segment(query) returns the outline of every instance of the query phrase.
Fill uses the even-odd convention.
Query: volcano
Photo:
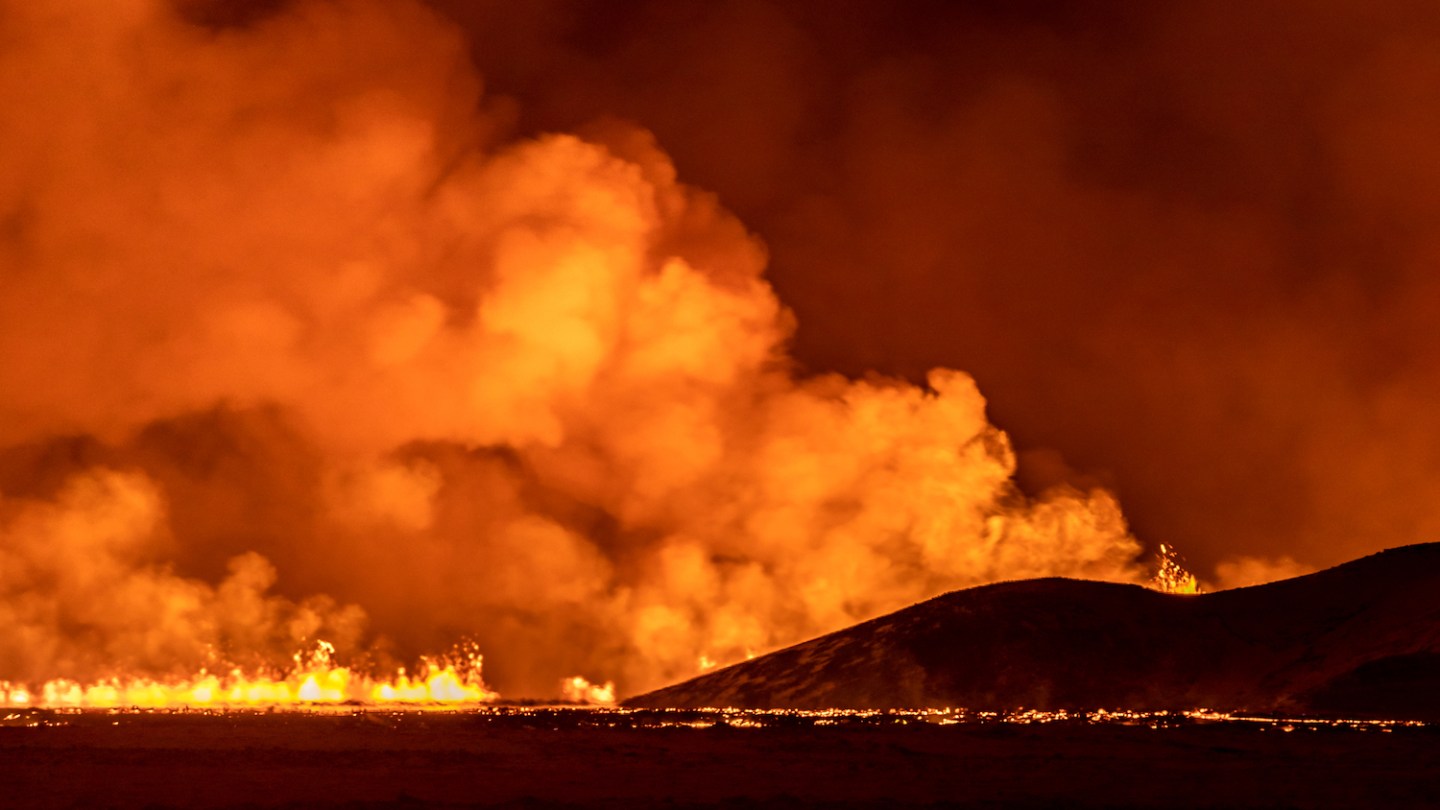
[[[1205,707],[1235,711],[1376,715],[1435,719],[1440,710],[1440,542],[1396,548],[1316,573],[1263,585],[1198,595],[1170,595],[1133,585],[1051,578],[1001,583],[952,592],[876,619],[628,700],[635,707],[841,708],[1098,709],[1184,709]]]

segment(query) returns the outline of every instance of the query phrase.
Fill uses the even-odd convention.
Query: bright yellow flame
[[[449,705],[490,703],[499,695],[485,686],[481,674],[482,656],[470,646],[440,660],[424,660],[425,676],[413,679],[402,670],[385,680],[332,664],[333,646],[321,640],[308,656],[296,655],[293,671],[277,677],[248,675],[237,669],[222,677],[202,671],[193,678],[164,682],[148,679],[110,679],[86,685],[66,679],[50,680],[33,692],[26,685],[0,682],[0,704],[9,707],[134,708],[188,708],[287,707],[344,703],[381,704],[387,703]]]
[[[1197,594],[1201,592],[1198,579],[1181,565],[1179,553],[1172,547],[1162,543],[1159,548],[1160,565],[1151,583],[1152,589],[1171,594]]]

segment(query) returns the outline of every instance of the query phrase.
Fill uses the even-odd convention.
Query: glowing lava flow
[[[37,688],[0,681],[0,707],[135,708],[186,708],[303,707],[344,703],[455,706],[491,703],[499,696],[485,685],[481,676],[482,655],[468,645],[438,659],[422,659],[423,675],[409,676],[403,669],[385,681],[332,663],[334,647],[323,640],[309,656],[295,655],[295,668],[281,677],[249,676],[237,669],[222,677],[202,671],[193,678],[168,682],[149,679],[112,679],[90,684],[61,679],[49,681]]]
[[[402,669],[386,680],[333,663],[335,647],[321,640],[308,655],[296,653],[292,670],[279,676],[245,674],[240,668],[220,676],[203,670],[192,678],[170,681],[141,678],[111,678],[87,684],[67,679],[54,679],[37,687],[0,681],[0,708],[226,708],[287,707],[300,709],[335,704],[387,705],[392,704],[455,707],[494,703],[500,695],[486,686],[482,676],[483,656],[470,644],[436,659],[421,658],[422,674],[411,675]],[[1159,567],[1151,583],[1152,589],[1171,594],[1199,594],[1198,579],[1181,565],[1177,551],[1161,543]],[[561,696],[566,702],[597,706],[614,706],[616,699],[614,682],[594,683],[579,675],[561,681]],[[701,673],[716,668],[719,662],[702,655],[698,665]]]

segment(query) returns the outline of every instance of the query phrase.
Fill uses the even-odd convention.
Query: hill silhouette
[[[636,707],[849,708],[1093,709],[1098,708],[1168,709],[1195,708],[1440,718],[1440,542],[1396,548],[1313,574],[1258,586],[1190,596],[1164,594],[1137,586],[1053,578],[1001,583],[948,593],[900,611],[625,701]]]

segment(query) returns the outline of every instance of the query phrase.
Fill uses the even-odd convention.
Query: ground
[[[969,719],[950,725],[884,715],[831,717],[707,713],[634,713],[543,710],[455,713],[337,711],[327,714],[69,713],[0,710],[0,804],[6,808],[329,807],[769,806],[774,807],[1365,807],[1440,806],[1440,729],[1434,726],[1340,727],[1280,723],[1129,720],[1096,723],[1080,720],[1034,724]]]

